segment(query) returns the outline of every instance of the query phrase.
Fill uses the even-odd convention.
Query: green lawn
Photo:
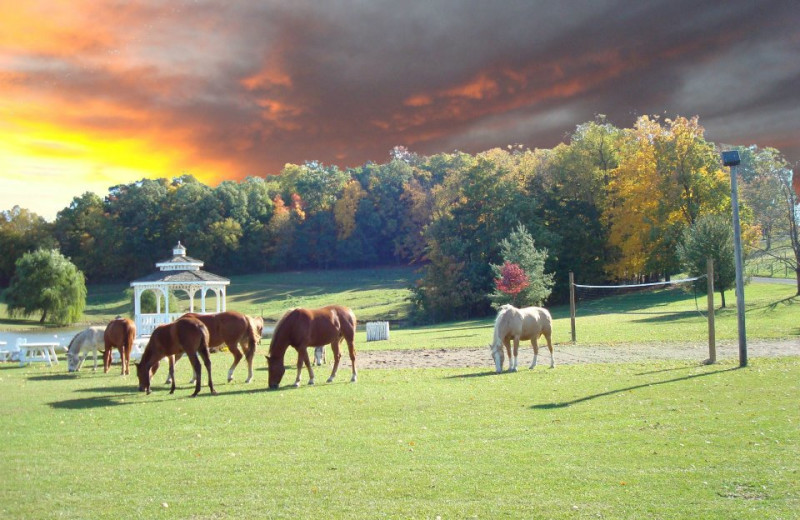
[[[439,370],[361,370],[359,383],[351,384],[343,372],[336,383],[266,392],[266,371],[259,365],[254,384],[223,383],[229,357],[221,352],[212,357],[219,396],[211,397],[206,387],[192,400],[187,362],[178,364],[178,390],[169,396],[159,372],[153,395],[136,393],[136,377],[97,373],[66,374],[64,367],[0,365],[0,476],[0,517],[9,519],[54,518],[78,519],[373,518],[796,518],[800,505],[800,411],[800,358],[753,359],[748,369],[737,369],[732,362],[709,366],[678,362],[614,365],[577,365],[499,375],[481,369]]]

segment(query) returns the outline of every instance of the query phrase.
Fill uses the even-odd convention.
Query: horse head
[[[492,343],[488,345],[496,368],[496,373],[501,373],[504,360],[504,354],[503,349],[501,343]]]
[[[143,391],[150,395],[152,389],[150,388],[152,377],[156,372],[160,363],[157,361],[148,367],[146,363],[135,363],[136,371],[139,384],[138,390],[141,392]]]
[[[78,371],[78,369],[80,362],[80,358],[79,353],[74,353],[70,351],[67,353],[68,367],[68,372],[74,372]]]
[[[268,382],[269,389],[278,389],[280,383],[285,372],[285,367],[282,359],[276,358],[271,360],[270,357],[267,357],[268,370],[269,374]]]

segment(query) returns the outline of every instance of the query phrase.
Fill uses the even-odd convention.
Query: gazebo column
[[[223,312],[227,311],[226,310],[226,288],[223,286],[221,289],[221,307]]]
[[[155,291],[154,289],[153,293],[154,292],[156,296],[157,302],[156,314],[161,314],[161,295],[162,297],[161,291]]]
[[[190,301],[190,312],[195,312],[194,306],[194,302],[195,294],[197,293],[198,289],[197,287],[193,287],[186,291],[189,295]]]

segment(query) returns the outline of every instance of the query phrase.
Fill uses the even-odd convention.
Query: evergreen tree
[[[547,249],[536,249],[533,238],[524,225],[520,224],[511,233],[508,238],[502,240],[500,244],[502,257],[504,261],[502,265],[490,264],[495,280],[504,278],[504,265],[509,264],[519,266],[527,279],[527,284],[522,287],[516,287],[514,294],[499,287],[489,296],[492,302],[492,306],[498,309],[505,304],[511,303],[518,307],[523,307],[542,304],[550,295],[554,282],[554,274],[544,272],[548,253]]]

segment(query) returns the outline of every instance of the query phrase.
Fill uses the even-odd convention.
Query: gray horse
[[[92,326],[76,334],[69,344],[67,356],[68,360],[68,371],[73,372],[78,371],[82,365],[91,350],[94,355],[94,365],[93,370],[97,370],[97,355],[98,351],[103,352],[105,347],[104,342],[104,338],[105,326]]]

